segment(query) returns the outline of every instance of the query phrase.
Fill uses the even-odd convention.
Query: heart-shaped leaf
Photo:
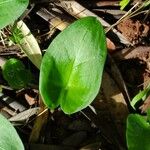
[[[106,57],[106,40],[104,31],[102,26],[96,18],[92,17],[86,17],[77,21],[71,25],[58,35],[53,41],[50,45],[42,61],[40,73],[40,92],[44,102],[49,108],[54,109],[60,105],[62,110],[67,114],[71,114],[81,110],[89,105],[93,101],[96,96],[98,92],[100,87],[103,70]]]
[[[131,114],[128,116],[127,123],[127,129],[126,133],[127,141],[128,150],[150,150],[150,125],[144,117],[140,115],[136,114]]]
[[[4,28],[7,25],[13,22],[24,12],[28,5],[29,1],[30,0],[0,0],[0,29]]]
[[[15,129],[7,119],[0,114],[0,150],[24,150],[24,147],[19,136],[18,135]]]

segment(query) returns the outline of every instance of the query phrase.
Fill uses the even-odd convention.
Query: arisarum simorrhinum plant
[[[71,114],[79,111],[87,107],[94,99],[98,93],[100,88],[103,71],[106,58],[106,52],[107,54],[106,45],[106,39],[104,31],[102,26],[98,20],[94,17],[85,17],[76,21],[59,34],[52,42],[48,48],[42,60],[40,71],[40,83],[39,87],[42,98],[46,106],[51,109],[56,109],[59,105],[65,114]]]

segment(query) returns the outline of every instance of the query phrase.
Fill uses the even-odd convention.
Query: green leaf
[[[4,78],[12,88],[16,89],[20,89],[26,87],[29,82],[31,81],[32,77],[31,72],[28,71],[30,70],[25,69],[25,67],[23,63],[19,60],[12,58],[8,60],[7,60],[2,69],[2,73]]]
[[[15,129],[7,119],[0,114],[0,150],[24,150],[24,147],[19,136],[18,135]]]
[[[83,109],[89,105],[94,99],[98,93],[100,87],[104,65],[106,57],[106,39],[104,31],[102,26],[96,18],[92,17],[85,17],[75,22],[57,36],[50,45],[46,53],[43,58],[41,66],[40,77],[40,92],[44,102],[49,108],[54,109],[60,105],[61,109],[67,114],[71,114],[79,111]]]
[[[129,4],[130,0],[121,0],[119,4],[121,7],[120,9],[122,10]]]
[[[145,99],[149,96],[150,92],[150,84],[147,88],[142,91],[141,91],[133,98],[131,102],[131,107],[132,105],[133,109],[136,109],[135,106],[137,102],[141,100],[145,101]]]
[[[127,127],[126,134],[128,150],[150,150],[150,126],[149,124],[143,116],[136,114],[131,114],[128,116],[127,123]]]
[[[17,21],[17,27],[14,29],[18,32],[15,33],[15,30],[13,34],[16,42],[22,50],[27,56],[35,66],[39,69],[41,64],[42,58],[42,56],[40,48],[36,40],[26,25],[23,21],[19,21],[18,23]]]
[[[5,26],[10,24],[11,23],[12,23],[24,12],[28,5],[29,1],[30,0],[0,0],[0,29],[4,28]]]
[[[150,108],[148,108],[147,113],[147,122],[149,122],[150,124]]]

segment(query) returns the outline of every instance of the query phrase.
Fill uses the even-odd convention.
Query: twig
[[[57,3],[57,5],[62,7],[63,9],[76,18],[80,18],[88,16],[92,16],[97,18],[101,23],[104,27],[110,27],[111,25],[101,18],[95,14],[84,7],[75,1],[60,1],[60,3]],[[131,43],[119,32],[115,29],[112,29],[113,32],[117,35],[120,40],[120,42],[127,45],[131,45]]]
[[[100,1],[96,3],[96,6],[99,7],[112,6],[119,6],[119,0],[117,1],[111,0],[107,1],[109,0],[103,0],[105,1],[98,0]]]
[[[138,1],[127,13],[123,16],[114,24],[110,26],[107,30],[107,32],[117,25],[122,21],[125,19],[134,17],[140,14],[145,13],[147,12],[147,14],[149,10],[147,10],[139,12],[139,11],[143,9],[144,6],[145,8],[144,4],[142,4],[139,6],[140,3]],[[132,12],[133,9],[137,7],[138,6],[140,7],[138,8],[134,11]]]
[[[126,14],[126,11],[123,11],[115,9],[116,10],[108,9],[93,9],[91,10],[101,12],[108,13],[114,15],[122,15]]]
[[[123,20],[126,18],[127,18],[127,15],[128,17],[130,13],[131,15],[132,10],[137,6],[140,4],[138,3],[136,4],[123,16],[114,24],[109,27],[106,32],[107,32],[117,25]]]

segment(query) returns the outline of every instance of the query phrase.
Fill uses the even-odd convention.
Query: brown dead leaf
[[[108,38],[106,38],[107,46],[107,48],[110,53],[114,51],[115,51],[116,47],[114,43]]]

